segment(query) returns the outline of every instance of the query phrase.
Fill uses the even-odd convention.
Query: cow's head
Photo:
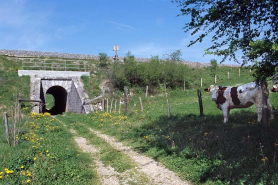
[[[204,91],[212,93],[211,94],[211,100],[216,102],[217,100],[219,90],[219,86],[217,85],[210,85],[210,87],[206,89],[204,89]]]
[[[273,87],[271,89],[272,92],[278,92],[278,84],[277,84],[273,85]]]

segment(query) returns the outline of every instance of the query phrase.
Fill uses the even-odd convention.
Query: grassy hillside
[[[113,136],[137,150],[161,162],[168,168],[176,172],[184,179],[190,180],[197,184],[275,184],[278,180],[277,170],[278,130],[278,93],[270,93],[270,101],[273,107],[275,119],[267,127],[256,122],[257,116],[255,106],[245,109],[231,109],[229,123],[224,125],[222,112],[216,108],[215,103],[210,100],[210,94],[202,91],[205,119],[205,123],[201,123],[199,117],[199,107],[197,95],[197,89],[202,89],[214,83],[214,77],[210,67],[190,69],[186,75],[186,80],[189,85],[184,92],[183,86],[173,90],[167,87],[167,91],[170,105],[171,117],[168,116],[163,83],[160,87],[159,93],[145,97],[145,91],[137,87],[128,90],[134,93],[129,99],[128,113],[123,113],[125,108],[121,104],[121,113],[119,113],[119,98],[123,98],[122,93],[118,91],[107,93],[110,102],[117,99],[116,110],[114,103],[112,110],[109,103],[109,111],[94,113],[86,115],[67,113],[63,115],[57,115],[55,119],[48,115],[37,115],[26,112],[24,119],[22,132],[18,135],[19,143],[16,147],[9,147],[5,137],[3,123],[1,127],[0,140],[0,183],[5,184],[11,183],[16,184],[32,183],[37,184],[64,184],[70,181],[74,184],[99,184],[94,165],[87,165],[93,163],[92,159],[86,154],[79,151],[73,140],[73,135],[69,129],[76,129],[80,135],[84,135],[93,142],[104,143],[88,133],[88,127],[92,128]],[[1,85],[0,92],[0,112],[8,109],[14,102],[14,97],[19,91],[24,98],[29,96],[29,77],[17,77],[17,71],[20,67],[20,63],[12,62],[2,57],[0,64],[0,80]],[[224,85],[239,85],[252,81],[252,73],[247,69],[242,68],[239,75],[239,68],[219,67],[217,71],[217,84]],[[94,69],[89,77],[83,78],[86,91],[91,96],[98,96],[101,92],[98,86],[105,79],[109,77],[106,70]],[[127,171],[133,164],[128,163],[124,156],[119,156],[116,152],[105,145],[101,152],[103,164],[113,164],[118,171]],[[141,112],[139,97],[143,99],[144,113]],[[113,161],[109,154],[115,154],[119,162]],[[203,87],[199,87],[201,77],[203,81]],[[228,70],[230,76],[228,80]]]
[[[20,93],[22,98],[28,98],[29,100],[30,86],[30,78],[26,76],[20,77],[18,77],[18,70],[21,69],[21,65],[20,61],[10,60],[3,56],[0,56],[0,114],[3,114],[4,111],[6,111],[10,110],[10,107],[13,106],[18,95],[18,93]]]

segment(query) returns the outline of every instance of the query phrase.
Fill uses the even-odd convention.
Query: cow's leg
[[[267,100],[268,114],[268,119],[270,120],[274,120],[273,110],[271,105],[269,101],[269,99]]]
[[[227,123],[228,121],[229,112],[229,108],[222,106],[222,108],[224,119],[224,123]]]
[[[260,105],[256,104],[257,114],[258,116],[257,121],[260,122],[261,122],[263,113],[263,109],[262,105],[258,104]]]

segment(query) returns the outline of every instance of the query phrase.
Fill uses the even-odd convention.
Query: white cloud
[[[125,28],[132,29],[130,30],[134,30],[136,29],[132,26],[125,24],[115,22],[111,21],[104,21],[110,23],[111,23],[120,27]]]
[[[49,21],[51,12],[43,11],[36,9],[32,6],[25,0],[11,0],[5,1],[0,2],[0,23],[1,27],[0,34],[3,35],[0,45],[0,48],[23,49],[37,49],[42,46],[49,41],[49,36],[42,31],[48,26]]]

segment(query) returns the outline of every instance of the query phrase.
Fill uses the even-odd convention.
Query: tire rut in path
[[[103,185],[119,185],[120,183],[120,182],[117,176],[118,176],[118,173],[110,166],[105,166],[99,159],[96,155],[99,151],[91,145],[87,144],[88,143],[86,139],[82,137],[74,137],[75,142],[77,143],[79,147],[83,150],[83,152],[91,154],[91,156],[93,159],[96,166],[96,170],[102,184]]]
[[[145,173],[149,180],[155,184],[162,185],[188,185],[191,183],[182,180],[173,172],[167,169],[162,165],[158,162],[150,158],[140,154],[136,152],[129,147],[128,146],[124,146],[121,142],[116,141],[113,137],[103,134],[102,133],[91,128],[89,128],[90,131],[99,137],[103,139],[113,147],[119,151],[122,152],[127,155],[135,162],[138,167],[137,171]]]

